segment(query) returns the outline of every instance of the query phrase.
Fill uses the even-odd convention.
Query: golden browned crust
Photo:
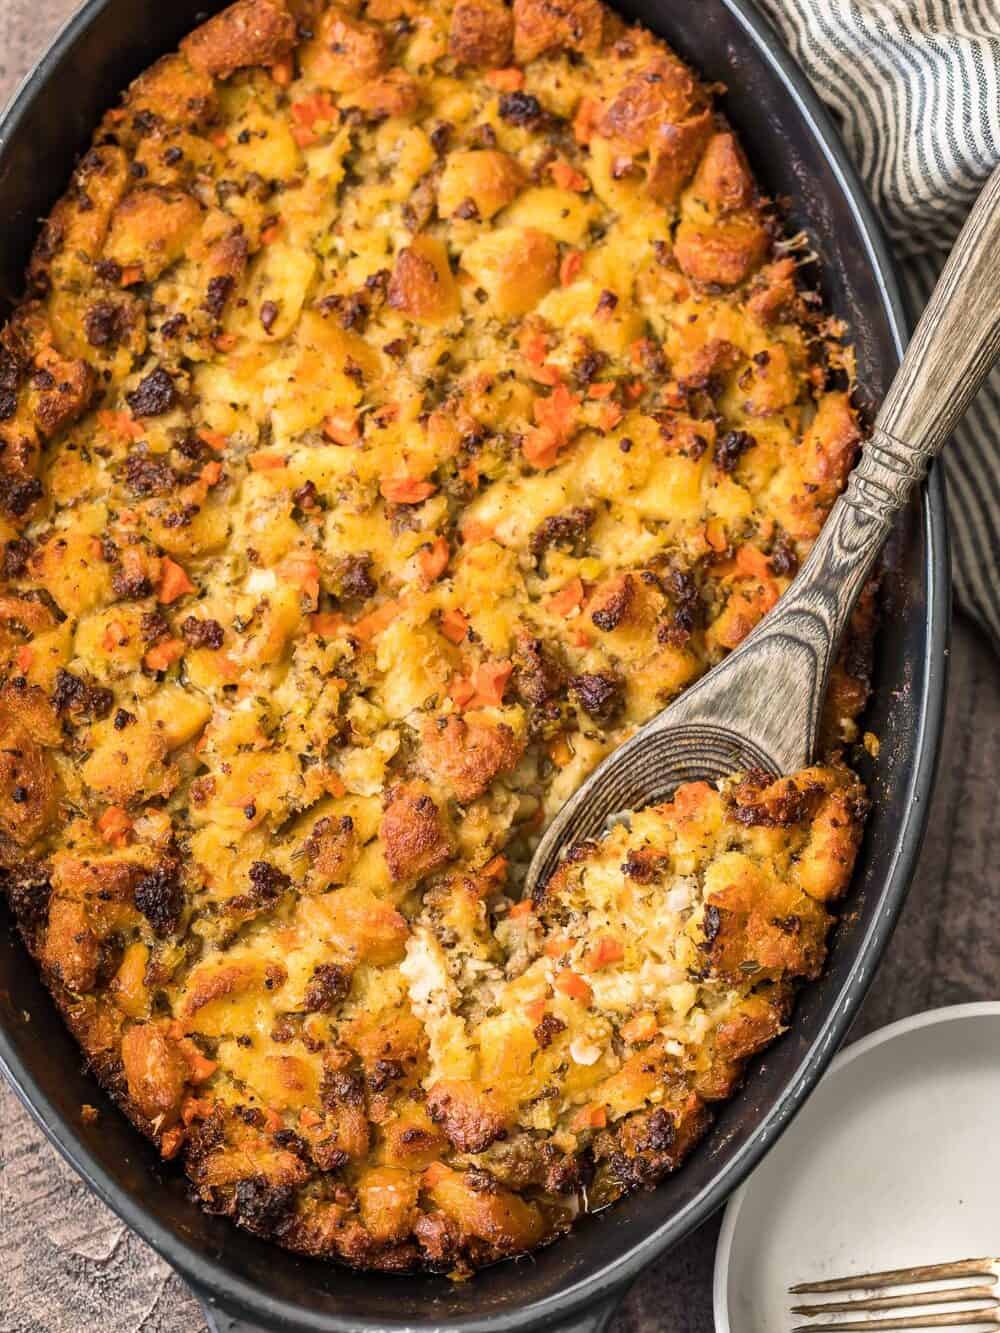
[[[140,77],[102,124],[37,241],[24,302],[0,336],[0,860],[21,931],[94,1071],[138,1127],[187,1170],[205,1206],[293,1249],[391,1272],[420,1266],[458,1273],[552,1239],[578,1214],[677,1168],[755,1053],[787,1025],[795,985],[821,968],[831,904],[847,887],[864,811],[859,785],[836,761],[772,784],[752,775],[712,788],[694,785],[566,864],[535,904],[516,902],[519,875],[548,819],[603,756],[749,633],[786,588],[846,479],[860,435],[844,380],[852,361],[776,239],[781,229],[703,83],[660,43],[591,0],[451,0],[419,9],[409,1],[238,0]],[[866,695],[874,603],[866,596],[830,685],[823,747],[852,742]]]

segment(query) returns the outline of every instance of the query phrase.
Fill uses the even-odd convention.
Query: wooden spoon
[[[614,816],[665,799],[682,782],[759,769],[774,775],[793,772],[812,761],[830,668],[859,595],[893,525],[1000,354],[1000,170],[994,170],[960,234],[911,341],[843,495],[836,502],[804,566],[777,605],[735,651],[604,760],[558,813],[533,855],[525,886],[527,896],[550,876],[567,846],[600,833]]]

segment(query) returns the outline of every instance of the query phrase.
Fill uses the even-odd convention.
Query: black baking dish
[[[187,1196],[184,1181],[127,1122],[81,1067],[80,1054],[6,916],[0,923],[0,1062],[25,1103],[63,1155],[113,1209],[186,1277],[205,1302],[212,1327],[231,1330],[307,1330],[343,1333],[420,1327],[500,1333],[524,1329],[600,1330],[635,1275],[717,1209],[789,1123],[841,1042],[867,989],[906,895],[926,821],[942,719],[949,607],[947,542],[941,476],[936,471],[898,533],[876,658],[875,693],[866,723],[883,741],[877,762],[865,773],[875,800],[853,887],[822,979],[802,992],[791,1031],[754,1064],[743,1090],[721,1110],[713,1130],[685,1167],[653,1192],[635,1194],[527,1261],[500,1264],[462,1285],[431,1277],[385,1277],[298,1258],[204,1213]],[[619,7],[663,36],[708,79],[728,85],[722,106],[739,133],[760,179],[772,195],[787,200],[789,224],[806,229],[819,260],[827,305],[847,322],[870,405],[879,402],[897,366],[905,330],[899,295],[881,233],[832,124],[771,29],[745,0],[629,0]],[[63,189],[100,116],[130,80],[221,4],[187,0],[87,0],[37,66],[0,122],[0,195],[5,223],[0,279],[4,315],[20,292],[23,270],[39,223]],[[84,1101],[101,1109],[96,1125],[80,1121]]]

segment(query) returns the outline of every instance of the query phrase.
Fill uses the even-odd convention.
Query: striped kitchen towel
[[[924,306],[962,221],[1000,156],[1000,0],[758,0],[835,117],[893,243],[914,315]],[[1000,369],[996,370],[971,408],[965,423],[942,455],[949,506],[956,601],[1000,644]]]

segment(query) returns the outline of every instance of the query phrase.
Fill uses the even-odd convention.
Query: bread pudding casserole
[[[821,764],[774,782],[755,773],[688,786],[569,856],[534,901],[520,901],[519,878],[545,825],[600,759],[745,638],[785,590],[843,486],[860,441],[841,331],[797,277],[805,240],[785,235],[707,87],[663,43],[593,0],[236,0],[139,78],[105,119],[38,239],[25,298],[0,336],[0,864],[19,927],[98,1079],[165,1156],[182,1162],[204,1206],[294,1250],[374,1269],[466,1272],[546,1242],[591,1210],[676,1168],[739,1081],[746,1061],[785,1028],[797,982],[821,971],[832,904],[848,887],[867,802],[841,755],[867,697],[868,601],[830,685]]]

